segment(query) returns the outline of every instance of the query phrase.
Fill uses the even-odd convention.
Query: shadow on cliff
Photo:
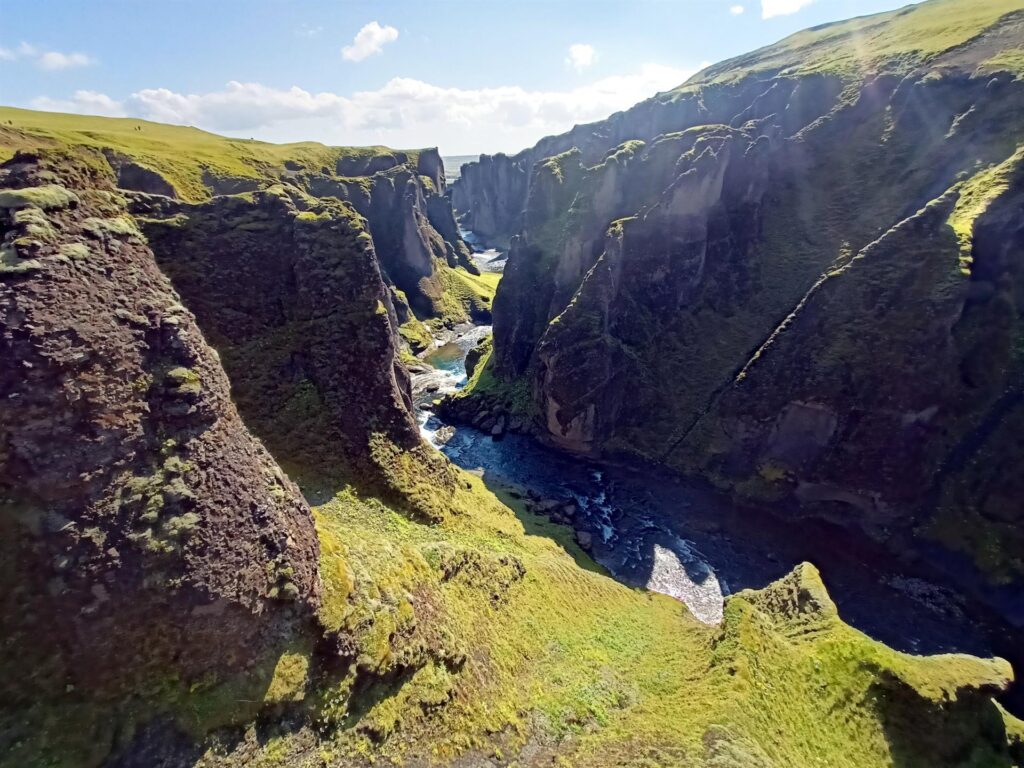
[[[494,479],[485,473],[483,477],[484,484],[504,504],[511,509],[522,524],[525,532],[529,536],[535,536],[549,539],[561,547],[581,569],[615,578],[609,571],[594,560],[583,550],[577,541],[574,529],[570,526],[555,523],[543,516],[529,511],[526,502],[517,490],[513,490],[506,484]]]
[[[934,701],[921,695],[910,686],[891,675],[884,675],[872,687],[870,696],[876,701],[895,768],[922,768],[941,765],[986,766],[990,768],[1011,768],[1020,764],[1024,756],[1024,744],[1008,737],[1006,724],[997,704],[991,699],[992,691],[959,690],[954,700]]]

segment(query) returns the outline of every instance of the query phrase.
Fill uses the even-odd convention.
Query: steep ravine
[[[998,598],[981,583],[973,596],[947,572],[948,559],[936,553],[902,559],[874,540],[830,523],[807,520],[795,522],[777,508],[742,504],[705,483],[691,482],[652,464],[598,462],[580,458],[543,444],[531,435],[509,433],[498,436],[459,422],[448,423],[444,410],[436,414],[432,402],[439,396],[461,389],[466,383],[465,355],[491,330],[486,325],[463,329],[454,342],[443,343],[412,376],[422,434],[454,463],[482,476],[487,486],[569,529],[600,565],[625,583],[663,593],[682,601],[702,622],[721,622],[723,597],[742,590],[760,588],[804,561],[816,562],[843,616],[853,625],[889,646],[912,653],[951,653],[998,654],[1024,665],[1024,605],[1017,591],[1007,591]],[[1024,697],[1018,687],[1003,700],[1016,711],[1024,711]]]
[[[897,11],[808,30],[760,51],[711,67],[678,88],[603,120],[545,140],[515,155],[488,157],[464,166],[452,198],[462,221],[490,240],[510,242],[507,270],[493,304],[493,351],[482,383],[448,412],[472,422],[480,411],[523,420],[552,444],[583,455],[651,462],[724,489],[745,504],[777,503],[782,514],[833,521],[888,543],[894,552],[945,548],[949,569],[963,577],[966,590],[982,579],[1010,617],[1022,612],[1010,599],[1024,576],[1024,530],[1017,479],[1024,455],[1014,429],[1019,409],[1002,410],[1021,376],[1021,206],[1024,199],[1024,82],[1015,50],[1024,26],[1024,6],[1012,0],[935,0]]]
[[[793,351],[792,338],[772,331],[787,306],[817,307],[791,314],[806,338],[857,336],[862,309],[885,315],[925,350],[938,321],[965,353],[953,379],[984,393],[1000,385],[1015,333],[1017,182],[1015,164],[987,166],[1015,113],[1014,87],[997,77],[978,111],[993,127],[972,170],[947,192],[948,174],[972,151],[959,133],[920,143],[935,189],[912,174],[886,202],[902,211],[878,233],[870,211],[853,228],[858,239],[819,283],[822,244],[785,215],[788,188],[772,175],[800,155],[783,135],[818,122],[824,105],[840,99],[871,135],[897,111],[890,80],[839,97],[832,77],[795,74],[785,82],[717,92],[742,124],[672,131],[714,102],[682,98],[670,109],[638,107],[652,140],[619,142],[633,119],[617,117],[592,141],[588,127],[549,142],[528,183],[526,214],[506,253],[499,237],[464,237],[456,225],[438,152],[232,140],[187,127],[0,108],[0,594],[0,767],[171,768],[450,766],[777,768],[828,764],[832,768],[1011,768],[1024,762],[1024,726],[997,702],[1013,703],[1014,668],[1024,642],[966,577],[950,588],[944,568],[953,557],[813,519],[793,498],[724,492],[603,437],[674,437],[679,421],[651,431],[635,419],[653,405],[742,412],[746,398],[704,397],[722,369],[739,370],[772,407],[771,374],[792,368],[817,384],[830,379]],[[1003,480],[1019,411],[1013,398],[998,400],[1005,423],[971,422],[958,450],[992,457],[986,472],[960,459],[944,462],[940,496],[953,510],[983,490],[985,519],[999,514],[1013,531],[1015,482]],[[636,346],[652,339],[672,351],[717,348],[719,326],[759,353],[738,369],[733,354],[678,367],[651,368]],[[783,409],[782,454],[796,457],[830,420],[806,402]],[[957,47],[949,73],[905,86],[933,114],[964,103]],[[756,243],[779,228],[805,234],[792,272]],[[955,234],[959,290],[935,290],[933,264],[951,265],[943,215]],[[684,334],[664,323],[698,306],[704,319]],[[936,416],[918,409],[907,428],[926,429]],[[889,138],[900,147],[910,134],[895,118]],[[461,414],[480,429],[444,422]],[[956,124],[976,130],[968,109]],[[909,187],[928,199],[900,200]]]

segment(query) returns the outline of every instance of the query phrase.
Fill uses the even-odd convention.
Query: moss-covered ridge
[[[826,74],[857,78],[869,73],[907,73],[918,67],[941,63],[956,66],[958,51],[980,42],[983,53],[970,61],[981,72],[1006,71],[1024,74],[1024,60],[1019,58],[1021,33],[1024,28],[1024,10],[1018,0],[977,0],[968,3],[961,0],[933,0],[892,11],[823,25],[799,32],[765,48],[707,67],[670,93],[670,97],[689,92],[705,85],[736,82],[748,78],[766,78]]]
[[[40,147],[84,147],[103,151],[121,175],[158,184],[157,180],[142,173],[146,170],[162,179],[163,191],[192,202],[199,202],[217,194],[250,190],[304,170],[319,172],[325,169],[332,175],[352,178],[371,175],[378,170],[405,163],[419,165],[421,150],[396,151],[386,147],[333,147],[313,142],[275,144],[252,140],[228,138],[190,127],[169,125],[131,118],[113,118],[34,111],[0,106],[0,159],[8,159],[16,150]],[[135,167],[125,170],[128,161]]]
[[[814,567],[805,564],[777,584],[729,598],[721,627],[701,625],[670,599],[625,588],[572,562],[583,559],[568,530],[516,513],[542,536],[524,536],[520,521],[472,480],[476,514],[429,530],[348,495],[317,509],[326,575],[324,608],[336,622],[360,625],[361,615],[351,604],[354,595],[368,592],[391,607],[386,631],[364,626],[356,655],[369,666],[388,656],[375,644],[393,626],[404,644],[437,631],[448,660],[432,659],[396,697],[382,700],[365,714],[365,729],[336,735],[347,750],[385,733],[384,749],[415,754],[417,744],[430,743],[438,756],[450,756],[470,746],[493,751],[496,738],[505,761],[515,761],[522,745],[532,744],[572,765],[697,764],[750,765],[737,757],[746,751],[766,757],[765,765],[806,765],[817,759],[836,765],[887,765],[897,761],[889,743],[920,749],[907,765],[950,765],[971,752],[1008,766],[999,711],[985,699],[1005,686],[1012,675],[1007,663],[952,656],[921,659],[895,653],[843,624]],[[889,704],[907,696],[916,718],[889,731]],[[959,725],[930,748],[919,736],[947,718]],[[345,550],[331,544],[334,539],[359,542]],[[714,762],[735,751],[736,762]],[[433,701],[421,711],[410,704]],[[435,620],[427,627],[420,618],[426,614]]]
[[[721,626],[704,626],[671,599],[623,587],[599,572],[573,542],[571,532],[497,501],[477,479],[467,476],[460,503],[473,512],[434,527],[418,523],[378,502],[347,490],[315,510],[321,548],[323,639],[294,642],[273,665],[260,688],[211,684],[175,702],[170,714],[199,741],[191,753],[205,765],[304,764],[314,758],[333,766],[386,762],[455,765],[473,757],[504,765],[548,763],[585,766],[696,765],[710,768],[825,764],[840,766],[1015,766],[1019,724],[991,700],[1013,677],[1006,662],[954,655],[920,658],[894,652],[843,624],[814,567],[806,564],[775,584],[728,598]],[[81,733],[63,733],[46,746],[67,765],[94,764],[77,749],[99,724],[82,712]],[[100,746],[120,758],[161,751],[152,729],[139,728]],[[259,714],[261,724],[203,741],[203,730],[228,723],[244,725]]]
[[[436,149],[396,150],[385,147],[332,147],[313,142],[278,144],[225,137],[192,128],[125,118],[94,117],[0,107],[0,160],[21,149],[78,147],[99,150],[117,177],[119,188],[200,203],[216,196],[250,193],[284,183],[314,197],[336,198],[350,202],[369,222],[388,279],[412,305],[416,316],[449,324],[467,320],[471,314],[488,314],[489,307],[467,296],[452,297],[448,290],[452,271],[478,273],[459,234],[447,200],[443,163]]]
[[[996,434],[1007,452],[1004,468],[1021,461],[1016,439],[998,426],[1017,413],[1020,235],[1011,215],[1019,195],[1014,186],[1024,132],[1024,82],[1013,64],[1024,12],[1019,3],[934,0],[898,12],[814,30],[707,71],[682,88],[591,126],[545,140],[511,159],[529,178],[505,276],[495,299],[494,350],[482,380],[492,392],[530,390],[538,431],[574,451],[638,456],[712,479],[737,494],[764,501],[796,498],[805,510],[883,531],[930,531],[1004,581],[1023,572],[1013,484],[986,470]],[[467,188],[455,198],[478,207],[469,213],[497,220],[486,185],[500,183],[497,161],[462,175]],[[964,509],[931,518],[941,498]],[[861,59],[851,58],[865,39],[872,41]],[[493,398],[482,391],[479,404],[490,409]]]
[[[806,564],[778,583],[729,598],[721,626],[702,625],[671,599],[626,588],[601,574],[572,543],[571,532],[499,503],[476,478],[466,477],[463,503],[473,512],[433,527],[413,522],[376,501],[346,491],[316,510],[325,593],[320,617],[328,632],[316,655],[297,650],[276,677],[275,691],[289,681],[291,724],[249,730],[235,756],[205,753],[211,765],[234,765],[258,759],[296,765],[317,755],[329,764],[364,764],[369,761],[455,763],[474,756],[502,765],[547,763],[600,766],[693,764],[711,766],[789,765],[892,766],[1013,765],[1007,732],[1020,727],[990,700],[1013,676],[1005,662],[960,656],[920,658],[895,653],[842,623],[814,567]]]

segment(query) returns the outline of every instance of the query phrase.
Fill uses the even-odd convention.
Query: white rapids
[[[684,565],[676,551],[654,544],[652,570],[646,586],[652,591],[667,595],[683,602],[697,619],[704,623],[714,625],[722,622],[724,599],[721,585],[714,572],[706,562],[695,555],[683,541],[679,539],[677,543],[678,551],[692,555]]]

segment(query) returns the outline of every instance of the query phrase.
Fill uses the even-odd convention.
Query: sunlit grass
[[[210,191],[204,180],[204,172],[215,178],[234,178],[262,180],[277,176],[285,170],[285,163],[315,171],[325,167],[334,169],[339,158],[370,157],[394,152],[386,147],[331,147],[315,142],[275,144],[247,139],[228,138],[190,127],[169,125],[131,118],[110,118],[35,111],[0,106],[0,161],[5,160],[19,149],[30,149],[36,146],[75,145],[120,152],[163,176],[184,200],[198,201],[210,198]],[[405,153],[415,158],[416,151]]]
[[[970,40],[1008,13],[1024,10],[1023,0],[932,0],[895,11],[857,18],[804,30],[762,49],[710,67],[697,75],[678,90],[683,91],[702,84],[735,82],[755,73],[795,75],[818,73],[849,75],[875,70],[907,70],[938,54],[954,49]],[[1018,73],[1024,72],[1024,57],[1005,53],[985,63],[985,69],[1001,68]]]

